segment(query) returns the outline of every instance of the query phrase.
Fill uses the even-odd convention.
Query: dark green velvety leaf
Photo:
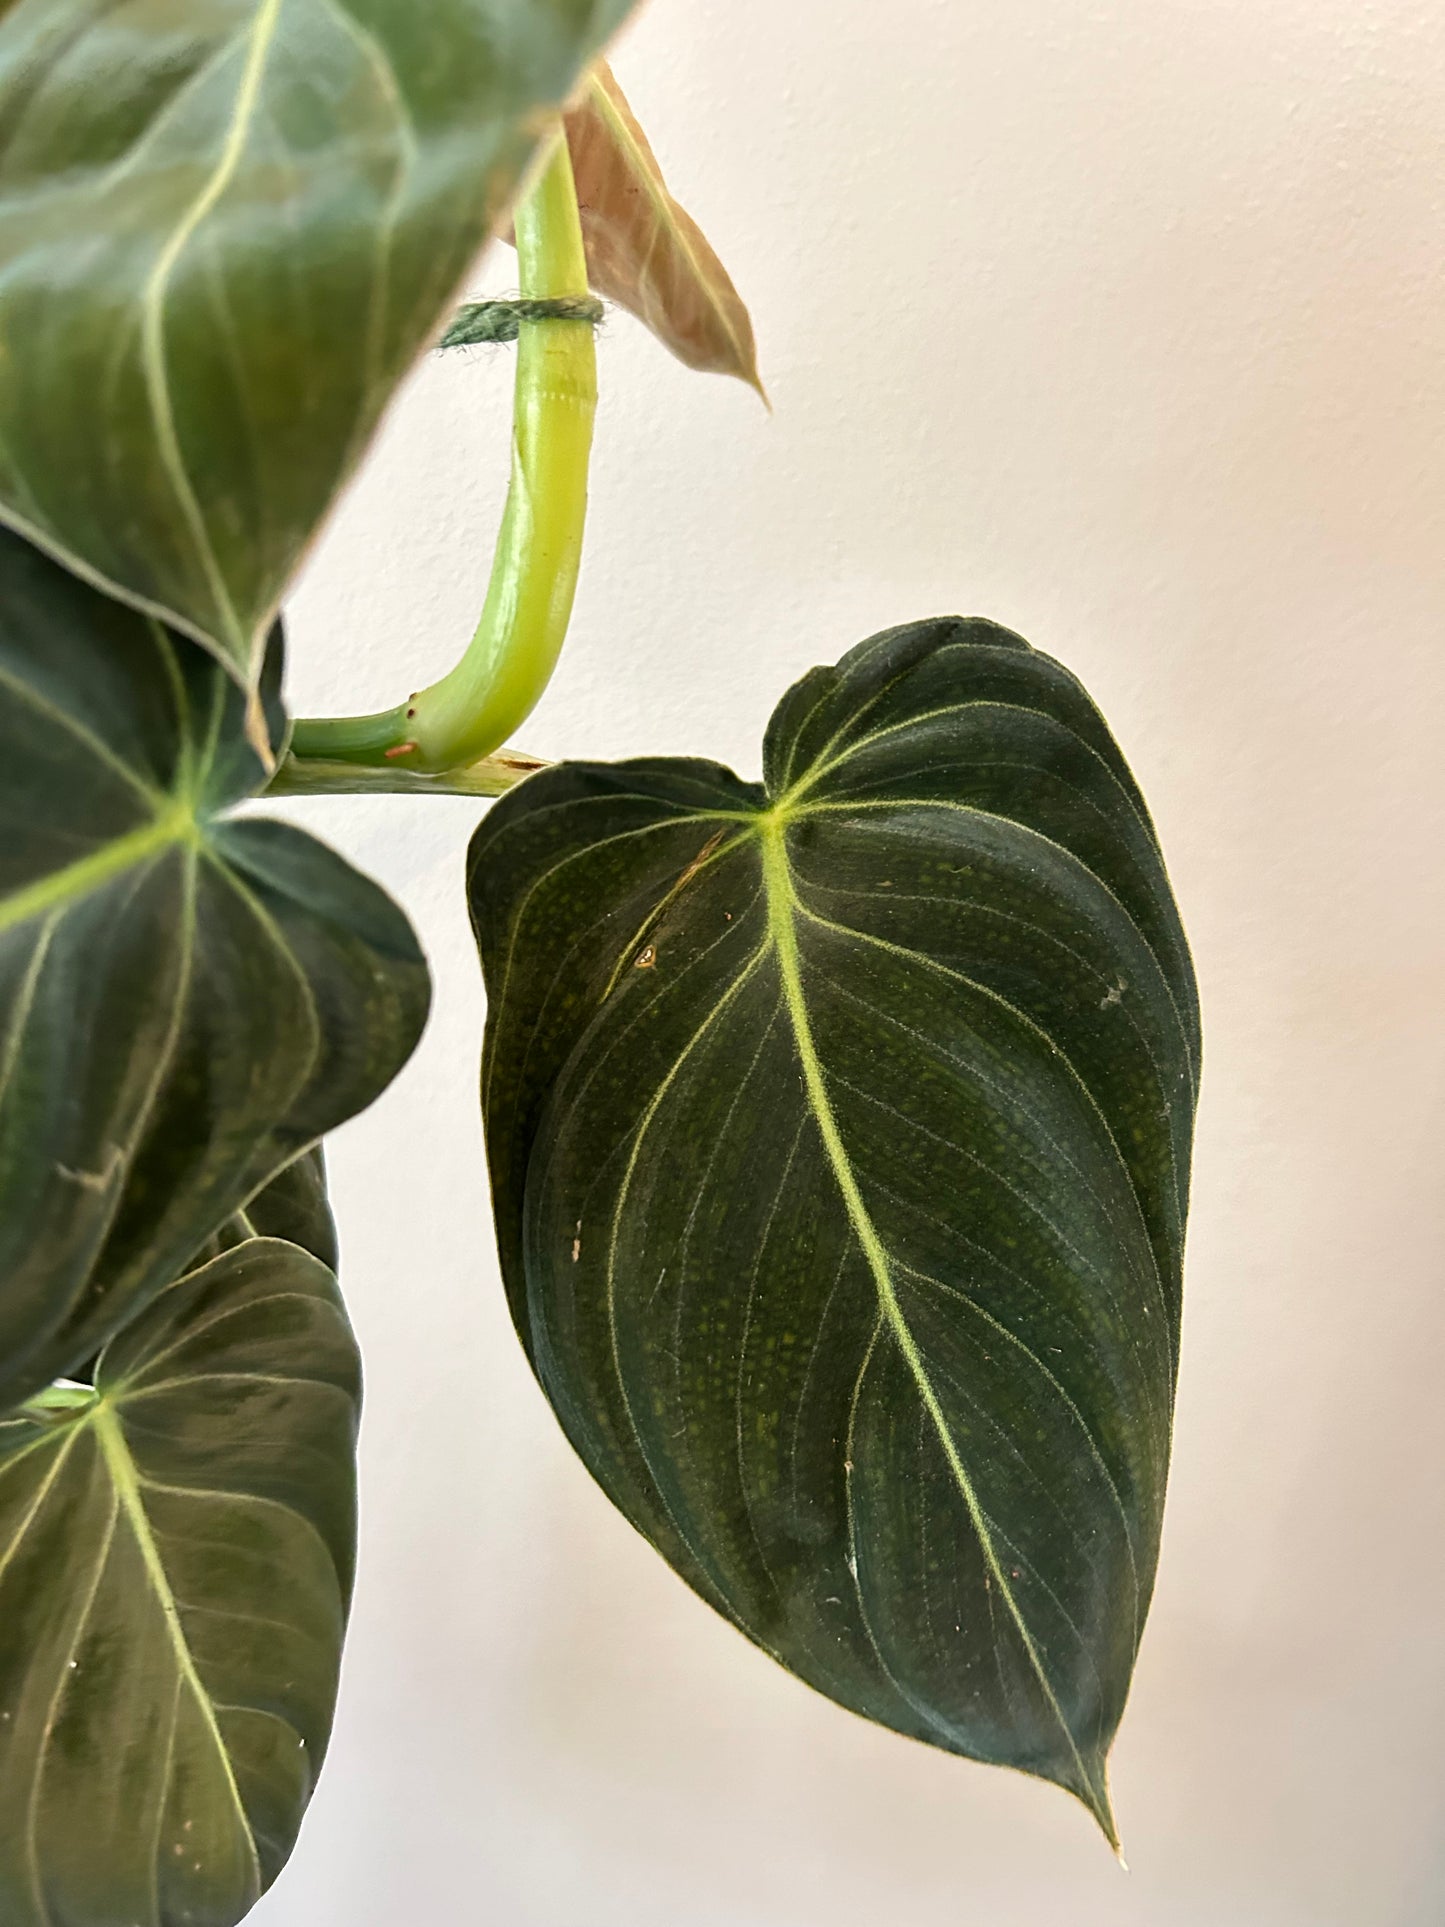
[[[273,1881],[289,1855],[328,1746],[354,1561],[359,1359],[331,1269],[297,1245],[264,1237],[247,1240],[172,1284],[101,1354],[93,1387],[56,1386],[0,1426],[0,1914],[7,1927],[231,1927]],[[311,1242],[328,1237],[324,1194],[308,1215]],[[294,1191],[280,1207],[302,1228]]]
[[[193,1262],[198,1265],[254,1237],[279,1239],[298,1245],[335,1272],[339,1263],[335,1227],[327,1197],[325,1163],[322,1149],[318,1144],[285,1168],[254,1198],[231,1218],[197,1254]]]
[[[211,645],[243,681],[258,672],[265,629],[314,529],[357,462],[391,392],[434,331],[475,254],[505,212],[550,110],[564,101],[583,65],[630,10],[631,0],[371,0],[20,0],[0,16],[0,516],[82,572]]]
[[[471,846],[470,893],[490,998],[482,1093],[504,1275],[522,1340],[570,1438],[610,1496],[699,1593],[796,1674],[852,1709],[934,1745],[1050,1778],[1079,1795],[1113,1837],[1106,1774],[1155,1574],[1170,1441],[1183,1236],[1199,1043],[1193,972],[1150,820],[1118,749],[1089,697],[1061,666],[991,623],[941,620],[886,633],[797,685],[772,719],[761,788],[699,761],[564,766],[532,777],[494,808]]]
[[[426,1019],[427,971],[405,918],[383,893],[324,846],[286,824],[221,814],[266,780],[244,733],[245,698],[207,652],[92,590],[11,534],[0,532],[0,1410],[78,1368],[147,1297],[164,1286],[250,1197],[325,1132],[371,1102],[406,1060]]]

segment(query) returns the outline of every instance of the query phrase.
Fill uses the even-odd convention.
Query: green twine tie
[[[440,351],[471,346],[505,344],[517,341],[522,323],[555,320],[575,321],[597,326],[604,316],[603,304],[594,298],[527,299],[526,298],[491,300],[468,304],[460,308],[438,344]]]

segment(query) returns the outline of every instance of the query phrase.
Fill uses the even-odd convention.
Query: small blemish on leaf
[[[654,967],[657,959],[657,953],[655,945],[649,943],[639,954],[635,961],[635,968],[644,969]]]
[[[1106,1009],[1121,1004],[1127,987],[1127,981],[1121,976],[1101,1001],[1100,1007]]]

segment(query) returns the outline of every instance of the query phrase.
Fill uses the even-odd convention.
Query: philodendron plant
[[[960,1756],[1022,1769],[1073,1791],[1115,1840],[1106,1775],[1156,1570],[1178,1350],[1181,1256],[1200,1039],[1191,963],[1147,810],[1101,715],[1065,668],[989,621],[934,618],[875,635],[781,696],[753,780],[689,757],[543,766],[510,745],[557,663],[580,564],[601,296],[630,308],[689,364],[758,383],[749,316],[703,235],[677,205],[601,53],[626,0],[11,0],[0,9],[0,1912],[4,1927],[231,1927],[289,1857],[328,1742],[353,1567],[359,1363],[341,1295],[318,1145],[395,1077],[424,1027],[429,973],[401,909],[312,836],[244,803],[269,794],[392,790],[489,798],[463,872],[489,997],[481,1092],[502,1273],[521,1344],[568,1437],[606,1493],[697,1593],[779,1663],[850,1710]],[[517,340],[512,487],[480,625],[454,672],[376,716],[292,720],[277,610],[408,367],[439,341]],[[480,248],[513,236],[518,299],[455,308]]]

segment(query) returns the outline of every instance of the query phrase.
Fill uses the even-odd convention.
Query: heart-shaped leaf
[[[939,620],[884,634],[796,686],[772,719],[761,789],[704,762],[564,766],[532,777],[496,806],[473,840],[469,886],[490,996],[483,1096],[503,1269],[519,1329],[569,1436],[606,1491],[693,1587],[784,1665],[846,1706],[921,1740],[1058,1781],[1086,1802],[1112,1837],[1105,1757],[1121,1716],[1155,1571],[1169,1450],[1198,1037],[1192,969],[1150,821],[1097,709],[1060,666],[993,624]]]
[[[358,460],[392,390],[435,329],[477,251],[504,214],[545,122],[632,0],[192,0],[191,5],[119,5],[110,0],[20,0],[0,21],[0,343],[0,515],[80,571],[212,646],[243,682],[258,675],[267,625],[314,530]]]
[[[381,891],[315,839],[278,822],[222,814],[266,780],[244,733],[245,698],[207,652],[85,585],[13,535],[0,531],[0,1410],[77,1368],[270,1177],[328,1130],[372,1102],[409,1056],[426,1018],[428,972],[405,917]]]
[[[567,137],[577,184],[590,281],[596,291],[638,317],[677,358],[690,368],[736,376],[762,393],[752,319],[724,266],[696,222],[672,196],[646,137],[608,65],[600,61],[585,90],[566,116]]]
[[[93,1386],[58,1386],[0,1425],[0,1828],[0,1915],[9,1927],[229,1927],[244,1916],[288,1859],[327,1747],[354,1561],[359,1360],[332,1271],[299,1246],[261,1237],[243,1243],[171,1285],[100,1357]],[[310,1237],[328,1236],[323,1197]]]

